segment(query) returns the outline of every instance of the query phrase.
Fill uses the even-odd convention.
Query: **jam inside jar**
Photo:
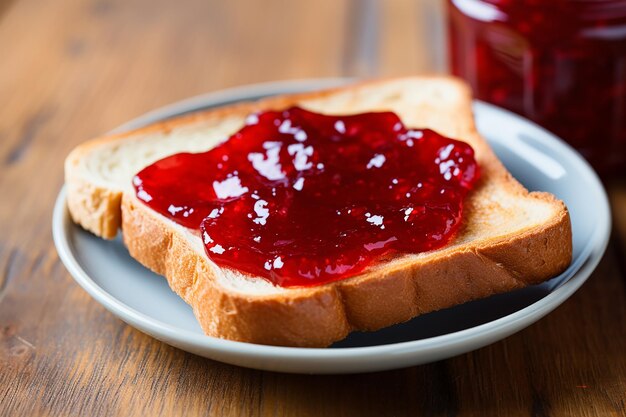
[[[511,110],[536,122],[567,141],[586,157],[602,176],[623,175],[626,162],[626,0],[448,0],[450,63],[453,74],[462,77],[470,83],[477,98]]]

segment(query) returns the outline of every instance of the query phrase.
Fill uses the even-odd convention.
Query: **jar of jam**
[[[536,122],[562,138],[579,150],[602,175],[624,173],[626,166],[626,0],[448,0],[450,63],[453,74],[468,80],[477,98],[514,111]]]

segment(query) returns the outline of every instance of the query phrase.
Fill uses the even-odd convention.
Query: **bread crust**
[[[536,200],[552,206],[555,212],[548,221],[536,226],[491,238],[463,242],[464,230],[445,248],[423,254],[401,256],[373,266],[358,276],[314,287],[285,289],[267,294],[241,291],[224,284],[226,274],[237,275],[236,271],[217,268],[179,226],[142,204],[133,193],[97,184],[82,177],[78,169],[82,158],[97,147],[116,141],[122,141],[134,135],[165,131],[199,122],[205,123],[235,114],[242,115],[263,109],[280,109],[308,100],[325,97],[343,89],[271,98],[253,103],[245,103],[191,115],[160,123],[133,132],[96,139],[75,149],[66,159],[66,180],[68,187],[68,203],[73,219],[87,229],[104,238],[113,238],[121,225],[124,241],[132,257],[155,272],[166,277],[171,288],[191,306],[204,332],[209,335],[233,340],[274,345],[317,347],[327,346],[356,330],[374,330],[405,321],[418,315],[541,282],[562,272],[571,263],[572,247],[570,218],[566,206],[550,194],[529,192],[510,175],[476,131],[470,114],[471,98],[468,88],[457,80],[445,78],[446,82],[453,83],[463,96],[458,108],[459,116],[451,136],[470,140],[480,158],[482,179],[467,200],[466,216],[480,216],[480,203],[493,183],[502,184],[510,194]],[[464,227],[480,227],[480,221],[465,218]]]
[[[132,257],[156,273],[167,277],[170,287],[191,306],[204,332],[209,335],[234,340],[264,344],[309,347],[325,347],[356,330],[371,331],[409,320],[418,315],[538,283],[563,271],[571,261],[571,231],[569,215],[565,207],[550,223],[514,236],[509,236],[448,249],[418,260],[375,269],[363,275],[315,287],[292,289],[278,294],[256,295],[235,291],[218,284],[218,270],[204,254],[199,254],[179,232],[130,194],[125,194],[122,203],[124,241]],[[554,198],[543,194],[538,198]]]

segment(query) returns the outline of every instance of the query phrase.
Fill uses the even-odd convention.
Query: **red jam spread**
[[[477,98],[496,104],[528,117],[572,144],[603,174],[623,174],[626,163],[626,0],[449,0],[450,55],[452,72],[470,82]]]
[[[472,148],[465,143],[446,138],[430,130],[407,129],[396,115],[390,112],[339,116],[322,115],[296,107],[281,111],[270,111],[248,116],[245,127],[211,151],[196,154],[182,153],[165,158],[142,170],[133,179],[138,198],[157,212],[186,227],[199,230],[209,258],[217,264],[265,278],[275,284],[287,287],[316,285],[353,276],[383,257],[401,253],[416,253],[439,248],[448,242],[460,226],[464,197],[477,181],[479,172]]]

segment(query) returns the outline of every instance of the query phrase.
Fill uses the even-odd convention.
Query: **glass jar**
[[[470,83],[477,98],[514,111],[536,122],[570,143],[582,153],[601,174],[625,173],[626,165],[626,0],[448,0],[450,59],[452,73],[465,79]]]

